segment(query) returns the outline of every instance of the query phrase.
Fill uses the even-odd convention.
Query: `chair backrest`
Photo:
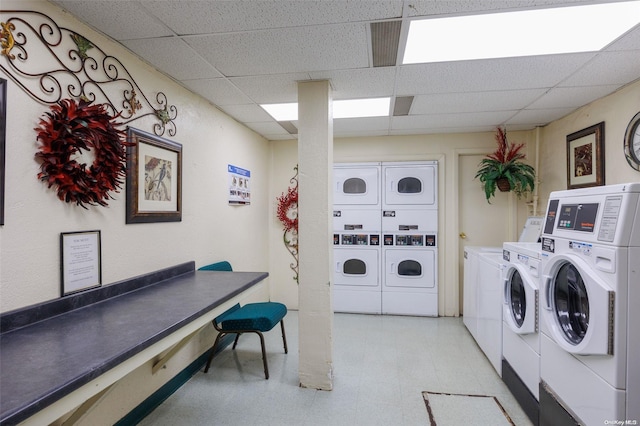
[[[232,267],[230,263],[227,261],[221,261],[219,262],[203,266],[198,269],[198,270],[205,271],[232,271]]]

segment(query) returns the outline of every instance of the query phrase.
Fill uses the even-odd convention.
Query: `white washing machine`
[[[502,297],[503,303],[502,355],[503,359],[502,376],[505,383],[534,424],[538,423],[540,368],[539,305],[539,292],[541,244],[529,242],[504,242],[503,247],[503,260],[505,264],[502,277],[503,285]]]
[[[502,376],[502,335],[501,331],[502,315],[502,289],[500,283],[504,266],[502,259],[502,253],[482,252],[478,255],[477,277],[478,277],[476,298],[477,314],[477,325],[476,340],[490,362],[498,374]]]
[[[640,183],[631,183],[551,193],[542,237],[541,326],[540,425],[562,424],[557,413],[563,413],[566,422],[577,421],[588,426],[608,424],[637,424],[640,420],[640,333],[637,326],[640,322],[640,200]]]
[[[503,254],[503,247],[481,246],[468,246],[464,248],[463,295],[463,322],[496,370],[498,374],[502,376],[502,372],[503,284],[502,271],[504,267]],[[519,238],[519,242],[528,243],[534,243],[539,239],[543,217],[532,216],[527,219]]]
[[[403,233],[385,233],[383,237],[383,275],[382,298],[382,313],[387,314],[426,316],[438,316],[438,285],[436,233],[424,234],[426,233],[405,232]]]
[[[381,168],[380,163],[335,163],[333,169],[333,204],[338,205],[343,209],[355,208],[356,209],[375,209],[380,210],[381,206]]]

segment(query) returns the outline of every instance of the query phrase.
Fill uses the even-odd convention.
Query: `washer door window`
[[[538,293],[537,286],[534,279],[519,265],[511,265],[506,271],[506,278],[504,282],[504,320],[512,331],[518,334],[526,334],[538,332],[536,314]]]
[[[565,263],[558,271],[554,282],[553,291],[554,311],[556,318],[564,337],[570,344],[577,345],[581,343],[587,333],[590,318],[589,299],[583,278],[575,266],[570,263]]]
[[[592,267],[579,257],[568,255],[557,255],[551,258],[544,271],[544,298],[543,307],[540,311],[547,328],[545,332],[563,349],[569,353],[585,355],[613,355],[614,336],[615,294]]]

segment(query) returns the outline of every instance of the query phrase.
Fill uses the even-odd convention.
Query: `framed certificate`
[[[61,247],[61,278],[62,296],[101,286],[101,235],[99,230],[95,231],[85,231],[79,232],[61,233],[60,245]]]

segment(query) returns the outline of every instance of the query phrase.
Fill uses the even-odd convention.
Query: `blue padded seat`
[[[247,332],[256,333],[260,337],[265,378],[269,379],[269,374],[263,333],[271,330],[279,321],[281,328],[285,354],[288,353],[286,338],[283,319],[287,312],[287,308],[284,304],[276,302],[260,302],[258,303],[250,303],[243,306],[236,304],[212,321],[214,328],[219,332],[212,347],[204,372],[207,373],[209,369],[217,347],[223,337],[229,334],[236,334],[232,349],[235,349],[239,338],[240,334]]]
[[[261,303],[252,303],[244,305],[242,308],[235,309],[227,315],[223,314],[218,323],[223,331],[232,330],[258,330],[264,332],[271,330],[287,313],[287,309],[284,304],[275,302],[263,302]]]

